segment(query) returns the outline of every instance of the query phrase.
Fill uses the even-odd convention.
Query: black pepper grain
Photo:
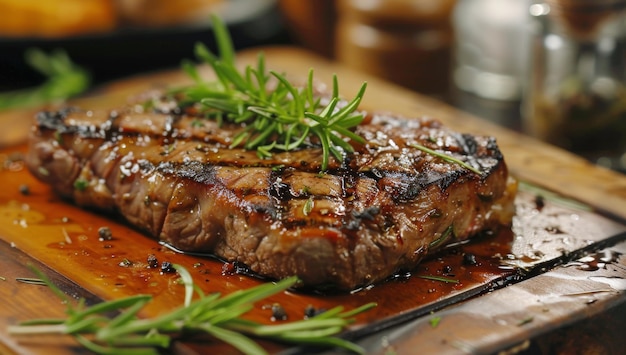
[[[176,271],[171,262],[165,261],[161,264],[161,273],[172,273],[176,272]]]
[[[463,265],[472,266],[478,265],[477,264],[477,263],[475,255],[470,253],[466,253],[464,254],[463,255]]]
[[[105,226],[98,228],[99,241],[108,241],[112,239],[112,232],[109,227]]]
[[[540,195],[536,195],[534,201],[536,210],[541,211],[542,211],[545,206],[545,199],[544,197]]]
[[[326,310],[322,308],[318,309],[317,309],[312,305],[308,304],[306,308],[305,306],[304,314],[304,318],[307,319],[314,317],[321,314],[325,312]]]
[[[240,262],[236,261],[232,262],[227,262],[222,265],[222,275],[248,275],[252,274],[252,273],[248,267],[244,264]]]
[[[147,258],[148,267],[151,268],[158,268],[158,261],[157,257],[153,254],[149,254]]]
[[[23,195],[25,196],[30,195],[30,190],[28,185],[24,184],[23,184],[19,186],[19,192]]]
[[[273,321],[283,321],[288,319],[285,309],[279,304],[277,303],[274,303],[271,308],[272,312],[272,316],[271,319]]]

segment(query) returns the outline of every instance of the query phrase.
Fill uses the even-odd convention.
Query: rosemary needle
[[[43,285],[43,286],[47,285],[45,281],[41,279],[37,278],[19,277],[18,276],[15,280],[19,282],[28,284],[37,285]]]
[[[437,281],[447,283],[452,283],[456,284],[460,282],[459,280],[455,279],[437,276],[429,275],[418,275],[419,278],[435,281]]]
[[[439,324],[441,320],[441,317],[435,316],[437,317],[432,317],[429,321],[429,323],[432,328],[436,328]]]
[[[426,153],[440,158],[447,162],[457,164],[479,175],[484,175],[481,171],[465,162],[454,157],[450,155],[433,150],[417,143],[414,143],[409,146],[418,149]]]
[[[440,237],[436,239],[429,243],[429,248],[436,248],[440,246],[446,241],[447,241],[449,237],[454,237],[454,227],[455,226],[451,225],[446,228],[446,229],[440,236]]]

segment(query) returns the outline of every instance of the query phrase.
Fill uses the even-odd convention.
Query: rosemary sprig
[[[433,150],[417,143],[410,144],[411,147],[418,149],[428,154],[438,157],[447,162],[457,164],[479,175],[483,175],[483,173],[478,169],[461,160],[458,159],[450,155]]]
[[[307,83],[302,87],[297,87],[290,83],[284,75],[274,71],[267,71],[263,54],[259,54],[255,67],[248,65],[243,71],[239,71],[235,63],[235,53],[231,39],[226,27],[220,19],[216,16],[212,18],[219,55],[214,54],[203,44],[197,44],[195,51],[197,57],[212,68],[217,78],[215,81],[203,81],[195,66],[187,62],[183,63],[184,70],[193,78],[195,83],[188,87],[172,90],[173,94],[177,95],[182,105],[188,105],[201,102],[203,116],[223,122],[239,124],[244,128],[232,141],[230,146],[256,150],[259,157],[270,157],[274,151],[290,151],[306,146],[312,147],[319,146],[322,150],[321,171],[328,169],[331,153],[338,161],[343,161],[344,155],[354,150],[349,141],[364,143],[364,139],[353,132],[352,128],[361,123],[364,117],[362,113],[356,111],[365,93],[366,83],[363,83],[355,98],[344,104],[340,104],[337,76],[333,76],[333,92],[326,105],[315,94],[314,89],[313,70],[309,72]]]
[[[46,77],[46,81],[39,86],[25,89],[3,92],[0,93],[0,110],[31,107],[59,100],[64,100],[79,94],[89,88],[91,80],[87,71],[72,62],[66,53],[62,50],[58,50],[48,54],[38,49],[29,49],[25,54],[25,59],[28,64]]]
[[[181,265],[174,265],[185,288],[184,304],[180,308],[151,319],[142,319],[137,316],[140,310],[152,299],[152,295],[135,295],[86,307],[82,298],[75,307],[62,292],[41,271],[33,270],[67,305],[67,319],[46,319],[30,321],[8,328],[8,333],[16,335],[53,334],[69,334],[89,350],[99,354],[159,354],[159,348],[168,348],[173,336],[183,336],[188,333],[204,332],[219,340],[226,342],[247,354],[265,354],[265,350],[248,336],[293,344],[338,347],[363,354],[363,349],[346,340],[335,336],[354,321],[354,316],[375,306],[371,303],[347,312],[339,306],[311,318],[293,322],[270,325],[260,324],[240,317],[253,308],[253,303],[288,289],[300,281],[295,276],[273,283],[267,283],[245,290],[239,290],[224,296],[216,293],[205,295],[194,285],[190,273]],[[113,313],[119,314],[111,319],[108,315]],[[198,297],[192,300],[194,291]]]

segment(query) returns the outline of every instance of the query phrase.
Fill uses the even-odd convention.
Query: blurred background
[[[237,0],[54,0],[0,0],[0,91],[30,88],[44,82],[47,76],[27,65],[25,56],[30,48],[38,48],[47,53],[59,48],[64,50],[72,61],[89,72],[92,85],[134,74],[179,66],[181,58],[193,58],[193,45],[200,40],[213,48],[211,29],[207,19],[210,13],[218,13],[229,26],[237,49],[275,44],[300,46],[323,56],[388,80],[414,91],[431,96],[496,123],[534,136],[583,156],[593,162],[620,171],[626,171],[626,95],[624,89],[626,78],[626,0]]]

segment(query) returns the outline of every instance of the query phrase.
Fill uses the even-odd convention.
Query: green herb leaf
[[[308,216],[312,210],[314,205],[313,197],[311,195],[306,201],[303,207],[303,214],[306,216]]]
[[[74,188],[79,191],[85,191],[89,186],[89,181],[85,180],[86,179],[78,178],[80,179],[76,179],[74,183]]]
[[[19,282],[28,284],[45,286],[47,285],[45,281],[45,280],[40,279],[38,278],[18,277],[15,280]]]
[[[456,284],[460,282],[459,280],[444,277],[429,275],[419,275],[418,277],[425,279],[442,282],[447,283],[452,283]]]
[[[452,236],[454,236],[454,230],[453,225],[449,225],[446,229],[441,235],[440,237],[429,243],[429,248],[433,249],[440,246]]]
[[[41,105],[55,101],[61,101],[84,92],[90,85],[90,77],[87,71],[73,63],[64,51],[60,50],[54,51],[49,55],[38,49],[30,49],[25,54],[25,60],[30,66],[41,73],[46,77],[46,81],[37,87],[0,93],[0,110],[30,107]]]
[[[531,315],[520,320],[517,324],[518,326],[522,326],[526,324],[531,323],[534,319],[535,318]]]
[[[418,149],[426,153],[440,158],[447,162],[457,164],[477,174],[478,175],[482,176],[483,174],[479,169],[475,168],[467,163],[454,157],[450,155],[433,150],[417,143],[410,144],[410,146]]]

